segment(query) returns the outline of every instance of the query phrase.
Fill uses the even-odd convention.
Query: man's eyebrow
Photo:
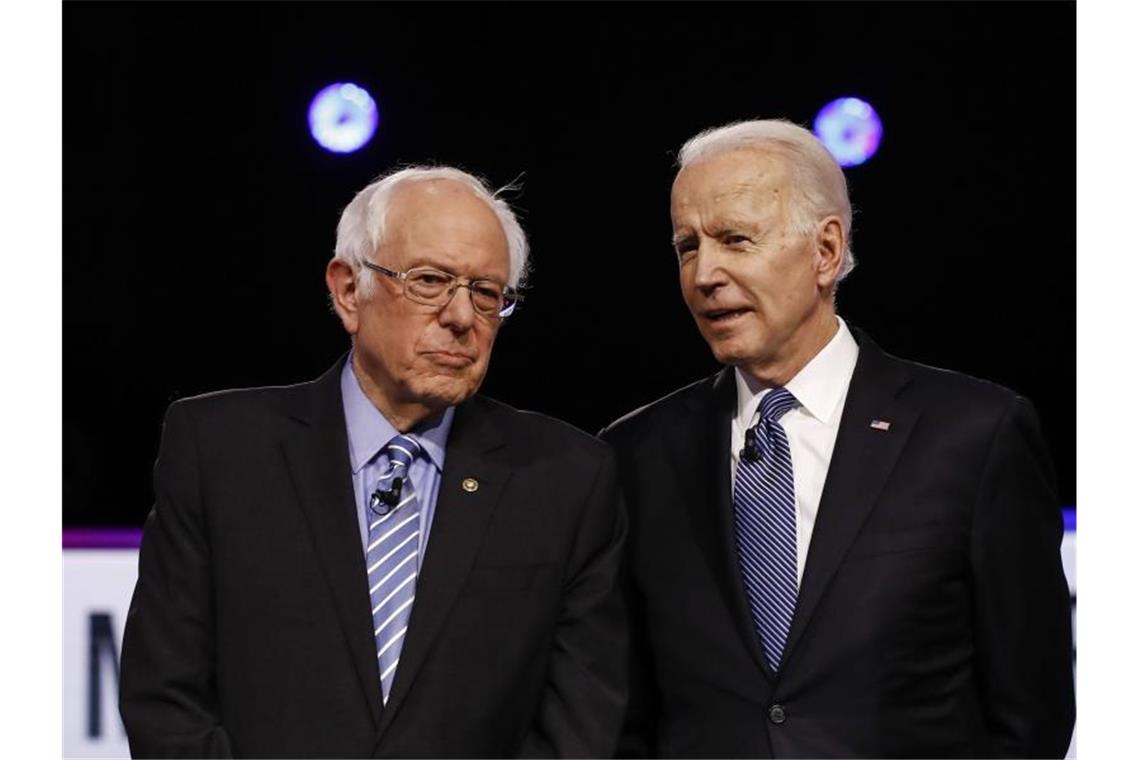
[[[732,217],[713,221],[709,225],[710,232],[715,236],[724,234],[730,231],[746,231],[755,235],[764,234],[764,229],[754,220],[749,220],[743,217]],[[690,229],[686,228],[673,234],[672,241],[674,246],[696,236],[695,232]]]
[[[433,263],[426,259],[421,259],[422,263],[414,264],[408,269],[426,268],[433,269],[456,278],[463,277],[454,271],[451,267]],[[478,274],[469,278],[471,282],[491,282],[499,285],[503,287],[509,287],[507,281],[492,275],[478,275]]]
[[[414,258],[408,266],[408,270],[420,268],[428,268],[443,272],[456,277],[455,272],[451,271],[450,267],[442,265],[431,259],[423,256]]]
[[[690,230],[686,229],[681,231],[677,232],[672,235],[672,243],[674,247],[684,241],[692,239],[696,235]]]
[[[755,220],[751,220],[744,217],[730,217],[717,220],[710,226],[719,234],[729,230],[744,230],[754,232],[760,231],[760,227]]]

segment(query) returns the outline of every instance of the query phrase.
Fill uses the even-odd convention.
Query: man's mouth
[[[702,317],[713,324],[727,324],[749,312],[750,310],[746,308],[724,308],[722,309],[706,309],[701,312]]]
[[[458,352],[446,351],[441,350],[439,351],[430,351],[423,354],[436,363],[447,367],[458,368],[462,368],[474,363],[476,357]]]

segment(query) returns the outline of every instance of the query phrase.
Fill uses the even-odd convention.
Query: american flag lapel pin
[[[884,431],[889,431],[891,423],[885,420],[873,419],[870,423],[870,427],[875,430]]]

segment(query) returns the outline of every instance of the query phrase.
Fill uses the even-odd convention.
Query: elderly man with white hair
[[[633,677],[624,752],[677,757],[1058,757],[1066,753],[1074,719],[1069,597],[1058,554],[1063,525],[1049,459],[1032,406],[1013,392],[988,382],[894,358],[836,314],[835,287],[851,269],[851,210],[843,171],[811,133],[786,121],[742,122],[704,132],[684,145],[670,202],[681,295],[723,370],[630,414],[602,432],[617,450],[630,522],[629,555]]]
[[[527,263],[527,240],[509,206],[475,177],[450,167],[401,169],[368,186],[344,209],[326,279],[333,306],[352,342],[351,351],[321,378],[301,385],[222,392],[176,402],[168,409],[155,474],[156,503],[146,525],[122,655],[121,710],[134,756],[416,757],[607,756],[614,751],[626,698],[626,629],[617,576],[625,530],[613,453],[608,446],[566,424],[477,396],[498,330],[517,306]]]

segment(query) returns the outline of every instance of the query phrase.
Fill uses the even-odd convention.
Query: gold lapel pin
[[[479,489],[479,482],[473,478],[467,478],[462,481],[462,486],[463,490],[469,493],[473,493]]]

